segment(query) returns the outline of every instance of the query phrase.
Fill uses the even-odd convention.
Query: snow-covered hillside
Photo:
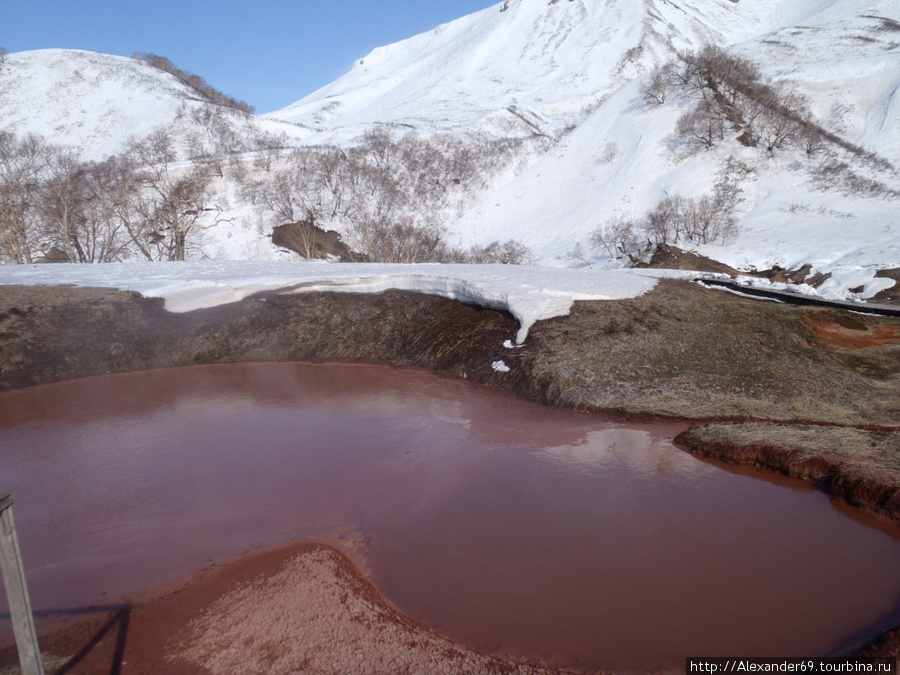
[[[350,73],[300,101],[266,117],[300,123],[323,131],[328,138],[338,129],[347,133],[375,122],[403,125],[422,130],[488,127],[499,133],[555,133],[577,122],[609,94],[639,74],[672,58],[677,50],[692,49],[704,44],[733,44],[767,32],[806,15],[794,0],[737,3],[727,0],[509,0],[404,41],[377,49],[357,61]]]
[[[120,152],[131,138],[140,139],[159,128],[164,127],[184,136],[197,131],[198,125],[190,113],[205,105],[198,94],[169,74],[137,59],[78,50],[47,49],[9,54],[0,68],[0,128],[21,135],[35,132],[55,144],[76,148],[84,159],[98,160]],[[288,131],[294,136],[306,135],[295,126],[264,121],[263,126],[273,131]]]
[[[129,58],[75,50],[52,49],[9,54],[0,70],[0,118],[4,129],[20,134],[38,133],[60,144],[83,148],[89,157],[98,159],[119,151],[130,136],[142,136],[157,126],[171,123],[191,93],[171,76]]]
[[[806,262],[831,273],[836,266],[898,266],[900,262],[900,202],[895,196],[887,198],[817,188],[810,176],[818,162],[799,153],[780,153],[774,157],[762,149],[744,147],[734,142],[684,157],[673,142],[676,120],[689,102],[679,98],[661,106],[648,104],[640,94],[647,76],[625,83],[580,125],[523,174],[464,215],[454,226],[463,238],[472,238],[488,221],[498,237],[520,237],[547,258],[565,254],[580,241],[584,246],[595,227],[615,216],[639,216],[669,193],[694,197],[709,191],[722,164],[731,156],[743,162],[754,171],[743,184],[745,200],[739,208],[738,235],[727,247],[707,247],[701,252],[740,268],[798,267]],[[787,80],[810,99],[812,110],[824,127],[900,166],[900,25],[889,17],[900,14],[896,2],[854,2],[806,3],[827,6],[821,13],[810,12],[803,24],[775,30],[737,45],[732,51],[754,61],[777,80]],[[896,171],[878,173],[876,177],[894,189],[900,184]]]
[[[588,239],[597,227],[617,216],[638,218],[667,195],[697,196],[710,191],[718,171],[730,157],[752,169],[738,211],[738,235],[726,246],[702,246],[702,253],[742,269],[813,265],[814,270],[832,274],[835,295],[872,278],[875,268],[900,266],[900,205],[897,200],[814,185],[815,162],[794,152],[776,156],[734,143],[685,157],[672,145],[676,121],[691,102],[682,97],[664,106],[649,106],[640,94],[650,71],[675,57],[676,53],[714,43],[756,63],[767,76],[786,82],[810,99],[812,113],[825,129],[900,166],[900,9],[893,0],[795,0],[760,3],[719,0],[509,0],[411,39],[381,48],[359,60],[347,75],[291,106],[268,115],[319,129],[318,138],[348,138],[375,122],[406,126],[419,130],[474,129],[500,134],[544,134],[561,140],[520,175],[501,182],[450,227],[462,244],[512,237],[528,244],[544,264],[573,264],[565,258],[577,244],[598,263]],[[900,184],[896,172],[880,172],[872,178],[895,190]]]
[[[895,0],[503,0],[486,9],[361,57],[344,77],[282,110],[259,116],[239,128],[286,133],[294,146],[320,149],[327,143],[353,147],[371,129],[388,130],[397,138],[413,130],[425,138],[437,133],[477,152],[486,139],[522,139],[512,158],[486,178],[458,186],[441,213],[453,244],[463,247],[514,238],[529,247],[543,266],[620,266],[591,244],[591,234],[616,218],[640,220],[666,196],[694,198],[709,194],[727,167],[739,167],[736,234],[726,241],[684,245],[739,269],[812,266],[812,271],[832,275],[820,291],[837,297],[863,285],[868,296],[891,282],[873,279],[876,269],[900,268],[900,8]],[[169,75],[132,59],[60,50],[10,54],[0,72],[0,129],[40,132],[54,142],[78,147],[86,158],[99,158],[121,149],[127,139],[164,124],[185,140],[196,134],[196,95]],[[814,122],[832,136],[822,149],[810,154],[797,147],[772,150],[740,143],[731,131],[711,149],[689,149],[675,131],[679,118],[697,102],[696,92],[675,88],[661,105],[643,95],[654,72],[683,52],[698,51],[711,44],[757,65],[764,76],[807,98]],[[213,257],[271,259],[278,256],[268,237],[272,219],[240,184],[274,175],[255,166],[252,142],[239,151],[248,173],[241,178],[226,171],[215,183],[229,222],[204,232],[204,254]],[[343,231],[340,216],[326,225]]]

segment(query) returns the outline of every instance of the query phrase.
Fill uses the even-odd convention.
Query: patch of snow
[[[534,266],[493,265],[436,265],[338,264],[298,262],[189,261],[185,262],[119,263],[96,265],[53,264],[0,266],[0,284],[72,285],[115,288],[136,291],[146,296],[164,298],[167,311],[184,312],[239,301],[253,294],[268,291],[295,293],[321,291],[356,293],[377,293],[393,289],[435,295],[489,308],[509,311],[520,323],[515,342],[522,344],[535,321],[566,315],[575,300],[607,300],[637,297],[652,289],[660,276],[687,276],[691,274],[653,270],[609,270],[553,269]]]
[[[495,372],[507,373],[511,371],[510,367],[502,360],[499,360],[492,362],[492,367]]]

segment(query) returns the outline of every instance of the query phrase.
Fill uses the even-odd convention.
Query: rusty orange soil
[[[846,327],[835,321],[820,320],[807,316],[803,318],[813,330],[818,338],[829,346],[838,349],[863,349],[900,341],[900,325],[892,324],[871,326],[866,329],[855,329]]]
[[[342,552],[324,544],[300,543],[244,556],[233,562],[209,568],[181,589],[147,602],[128,605],[84,619],[40,639],[48,673],[108,674],[113,673],[192,675],[199,673],[333,674],[426,673],[511,673],[533,675],[565,672],[526,662],[512,662],[468,650],[428,630],[395,610]],[[0,668],[15,661],[14,650],[0,651]]]

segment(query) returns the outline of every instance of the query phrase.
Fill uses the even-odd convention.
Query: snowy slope
[[[9,54],[0,72],[0,118],[4,129],[20,134],[37,133],[58,144],[85,148],[90,159],[98,159],[119,151],[129,137],[141,137],[160,125],[171,124],[185,101],[191,97],[191,92],[170,75],[129,58],[76,50],[51,49]]]
[[[648,105],[640,96],[640,77],[619,88],[577,128],[525,172],[464,215],[453,227],[463,241],[475,240],[489,222],[492,236],[525,240],[547,264],[579,244],[586,248],[592,230],[615,216],[640,216],[666,195],[698,196],[710,191],[716,172],[727,156],[735,156],[756,170],[756,179],[744,183],[745,199],[739,213],[739,236],[726,247],[707,247],[701,252],[740,268],[798,267],[809,262],[819,271],[833,272],[840,267],[867,268],[869,280],[877,267],[900,266],[900,202],[815,188],[809,176],[815,165],[799,152],[771,158],[768,153],[733,143],[685,158],[671,149],[675,122],[690,101],[676,100],[664,106]],[[900,14],[894,1],[837,1],[810,10],[805,23],[773,31],[736,46],[734,51],[756,62],[774,79],[791,81],[800,92],[809,96],[814,114],[829,129],[900,166],[900,26],[889,18]],[[900,186],[896,173],[876,177],[894,188]]]
[[[198,94],[184,85],[171,75],[136,59],[79,50],[47,49],[8,54],[0,70],[0,128],[21,135],[33,133],[43,136],[51,143],[77,148],[85,159],[98,160],[119,152],[131,138],[141,139],[162,126],[184,137],[198,129],[189,112],[205,103],[198,99]],[[273,131],[288,131],[296,138],[307,134],[295,126],[266,122],[266,126]]]
[[[566,255],[579,243],[595,263],[604,263],[588,245],[593,229],[617,216],[640,217],[666,195],[699,196],[710,191],[718,170],[731,155],[753,169],[738,215],[739,236],[726,246],[705,246],[700,252],[740,268],[798,267],[807,263],[833,276],[823,293],[846,296],[848,288],[871,283],[875,269],[900,265],[900,213],[897,201],[815,186],[811,161],[795,152],[773,158],[731,142],[716,150],[685,157],[673,149],[674,123],[691,102],[683,97],[665,106],[648,106],[639,93],[647,72],[682,51],[714,43],[755,62],[773,79],[790,83],[810,100],[812,112],[826,129],[900,166],[900,7],[895,0],[774,0],[767,2],[720,0],[510,0],[410,39],[378,49],[358,61],[346,76],[269,117],[300,123],[320,131],[310,139],[346,141],[373,124],[387,123],[420,130],[473,130],[510,135],[544,134],[558,141],[519,175],[500,176],[488,194],[450,227],[460,245],[515,238],[531,247],[542,264],[569,265]],[[897,174],[875,175],[868,175],[894,189],[900,187]]]
[[[357,62],[348,74],[300,101],[267,117],[300,123],[329,132],[378,122],[407,125],[426,130],[486,125],[500,132],[532,133],[536,130],[551,135],[579,120],[610,93],[635,76],[671,58],[676,50],[692,49],[705,44],[735,44],[809,15],[823,0],[801,3],[791,0],[737,3],[727,0],[510,0],[401,42],[377,49]]]
[[[720,168],[730,156],[749,168],[738,213],[738,236],[726,245],[697,247],[699,252],[742,269],[810,265],[833,276],[820,291],[837,297],[860,285],[868,296],[890,281],[872,281],[877,268],[900,267],[900,200],[822,187],[814,180],[815,162],[796,150],[769,155],[731,140],[714,149],[686,156],[674,140],[675,122],[693,101],[686,93],[652,106],[639,93],[651,70],[673,58],[675,52],[715,44],[757,63],[766,74],[808,96],[813,114],[826,129],[900,166],[900,4],[892,0],[505,0],[487,9],[366,55],[342,78],[285,109],[255,118],[255,124],[289,132],[295,143],[351,143],[364,131],[380,124],[393,125],[398,135],[407,131],[455,133],[463,139],[542,137],[484,188],[467,196],[466,209],[449,222],[453,242],[463,246],[513,238],[531,247],[539,264],[558,266],[578,264],[565,256],[579,243],[595,268],[612,264],[588,245],[593,229],[616,216],[640,217],[666,195],[698,196],[709,192]],[[139,136],[162,124],[190,134],[190,108],[201,104],[172,77],[131,59],[63,50],[10,54],[0,74],[0,128],[37,132],[80,148],[91,159],[119,150],[130,135]],[[233,223],[206,232],[205,255],[221,258],[277,259],[257,208],[242,198],[239,184],[221,178],[217,189]],[[868,177],[900,190],[900,176],[895,172],[853,166]]]

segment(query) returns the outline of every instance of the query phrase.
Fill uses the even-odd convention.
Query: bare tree
[[[199,165],[184,167],[174,166],[177,157],[172,136],[165,130],[158,130],[143,141],[132,145],[130,149],[131,159],[135,167],[137,179],[142,188],[141,203],[143,222],[140,228],[132,232],[133,240],[149,259],[185,260],[189,233],[195,230],[207,229],[223,222],[220,209],[210,205],[210,177],[206,167]]]
[[[324,257],[323,252],[323,231],[310,221],[302,221],[283,225],[274,228],[272,238],[274,244],[288,249],[297,253],[305,260],[313,260]]]
[[[171,74],[183,84],[192,89],[204,99],[215,105],[230,108],[248,116],[253,114],[254,107],[245,102],[226,95],[210,85],[200,76],[185,70],[179,69],[166,57],[150,53],[134,52],[133,57],[155,68]]]
[[[725,209],[714,196],[705,196],[695,199],[687,200],[686,221],[689,226],[686,238],[690,241],[701,244],[707,244],[717,242],[726,243],[733,235],[736,227],[735,220],[730,211]]]
[[[661,105],[665,104],[670,90],[672,86],[673,74],[673,66],[670,64],[654,70],[645,85],[641,89],[641,95],[650,103]]]
[[[322,147],[297,149],[278,161],[277,169],[261,150],[257,155],[257,166],[267,173],[246,190],[246,194],[270,211],[276,224],[307,222],[317,227],[340,232],[360,260],[393,262],[434,261],[465,258],[465,252],[452,250],[447,245],[445,220],[455,197],[459,199],[470,183],[476,183],[512,154],[511,145],[486,141],[475,148],[454,138],[434,136],[424,140],[412,132],[396,137],[384,126],[367,132],[358,145],[351,147]]]
[[[86,167],[72,150],[55,149],[48,154],[47,176],[44,181],[38,205],[38,212],[46,240],[61,253],[68,262],[89,262],[81,241],[84,224],[85,205],[88,198],[86,187]]]
[[[86,173],[86,198],[83,216],[83,229],[80,240],[87,262],[113,262],[127,259],[136,253],[147,257],[141,249],[135,252],[129,248],[134,245],[134,239],[129,233],[139,231],[143,213],[139,207],[141,188],[132,165],[125,158],[114,156],[102,162],[90,165]]]
[[[802,148],[810,158],[824,151],[826,146],[826,139],[822,129],[815,124],[810,122],[800,124],[798,136]]]
[[[506,242],[494,241],[484,246],[472,245],[464,259],[465,262],[480,264],[506,264],[517,265],[526,264],[532,257],[533,253],[525,244],[509,238]]]
[[[20,141],[10,132],[0,131],[0,248],[0,252],[8,261],[20,264],[33,262],[34,255],[40,248],[42,236],[38,207],[43,180],[49,163],[49,150],[45,142],[37,135],[29,135]]]
[[[595,229],[590,238],[592,246],[596,249],[604,251],[613,259],[627,258],[633,261],[639,257],[642,247],[642,239],[637,222],[633,219],[621,216],[611,220]]]
[[[254,160],[254,167],[258,169],[263,170],[267,173],[271,172],[282,156],[288,144],[288,137],[284,134],[273,134],[265,132],[260,132],[253,137],[252,145],[256,154]]]
[[[696,145],[707,149],[713,147],[724,138],[725,122],[720,109],[711,101],[704,99],[680,116],[676,124],[676,133],[681,137]]]

